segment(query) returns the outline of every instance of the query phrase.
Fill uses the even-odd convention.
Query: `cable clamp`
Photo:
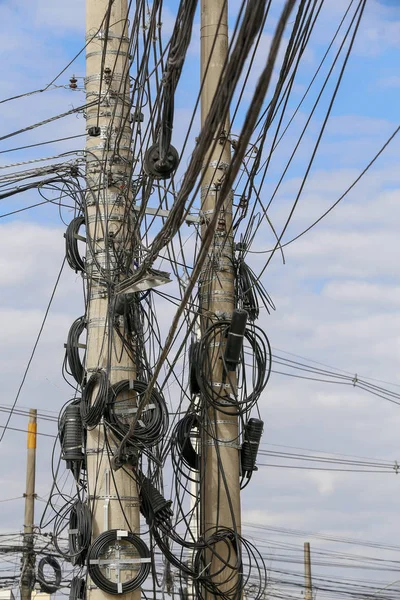
[[[352,381],[353,385],[354,388],[358,382],[358,377],[357,373],[356,373]]]
[[[228,162],[220,160],[214,160],[209,163],[208,166],[213,168],[226,171],[229,168],[230,164]]]
[[[216,382],[211,382],[212,387],[214,387],[224,389],[231,389],[232,387],[232,385],[228,383]]]
[[[217,424],[226,424],[237,425],[237,421],[229,420],[220,420],[216,419],[218,420],[209,420],[208,423]],[[251,442],[257,444],[260,442]]]
[[[118,530],[117,529],[116,534],[117,539],[120,539],[124,537],[128,537],[128,531],[124,530]]]
[[[205,441],[205,445],[210,446],[214,446],[212,445],[227,447],[237,449],[241,449],[241,444],[235,441],[220,440],[216,439],[218,440],[210,439],[212,440],[207,440]]]
[[[130,559],[126,558],[115,559],[117,558],[111,559],[92,559],[88,562],[91,564],[100,565],[98,566],[106,565],[127,564],[132,565],[130,564],[151,563],[151,557],[146,557],[142,558],[136,558]]]

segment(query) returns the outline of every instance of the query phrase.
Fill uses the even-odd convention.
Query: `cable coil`
[[[84,385],[84,379],[85,375],[83,365],[79,353],[79,339],[86,326],[86,321],[84,316],[81,316],[73,322],[68,334],[66,346],[66,361],[69,367],[69,372],[80,386]]]
[[[91,512],[88,505],[79,500],[77,500],[73,505],[70,512],[69,523],[69,551],[71,563],[75,566],[77,565],[84,566],[88,548],[90,547],[92,523]]]
[[[87,559],[89,575],[95,584],[103,591],[111,595],[124,594],[133,591],[142,586],[149,574],[150,570],[150,552],[146,544],[139,536],[132,533],[132,532],[113,529],[100,534],[93,543],[89,550]],[[129,580],[122,583],[115,583],[106,578],[101,569],[99,559],[105,564],[103,556],[109,556],[110,545],[114,543],[119,546],[119,553],[123,550],[128,550],[127,555],[131,556],[131,552],[132,548],[138,556],[138,559],[127,558],[125,564],[131,564],[131,570],[137,559],[138,572],[136,576]],[[110,560],[111,563],[120,565],[124,563],[124,556]],[[132,547],[130,548],[123,543],[126,542]]]
[[[41,591],[48,594],[52,594],[58,591],[60,587],[62,578],[62,573],[61,568],[59,563],[54,556],[44,556],[39,562],[37,572],[37,579],[39,583]],[[44,570],[45,566],[49,566],[52,568],[54,575],[54,580],[49,581],[45,579]]]
[[[84,262],[82,258],[79,253],[78,244],[78,240],[79,230],[81,226],[85,223],[85,216],[78,216],[72,220],[69,224],[65,233],[66,253],[66,258],[69,265],[75,272],[84,272]]]
[[[111,386],[106,413],[106,420],[116,435],[121,439],[128,433],[130,425],[136,418],[136,414],[140,410],[140,416],[135,423],[133,433],[130,441],[135,444],[140,444],[148,447],[156,444],[164,437],[168,429],[168,413],[163,396],[157,389],[153,389],[147,406],[142,406],[142,398],[147,393],[147,383],[137,380],[123,380]]]

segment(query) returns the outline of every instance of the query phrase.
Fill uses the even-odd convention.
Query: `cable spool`
[[[185,465],[191,469],[197,471],[199,470],[200,458],[198,454],[192,445],[191,436],[193,436],[193,429],[199,427],[198,417],[193,413],[191,413],[182,418],[177,424],[172,437],[176,440],[176,444],[179,450],[181,458]]]
[[[151,558],[150,552],[146,544],[139,536],[127,531],[123,531],[114,529],[103,533],[98,536],[89,549],[87,561],[89,575],[95,584],[103,591],[111,595],[124,594],[133,591],[142,586],[149,574]],[[138,570],[137,574],[132,578],[122,583],[113,582],[102,573],[107,564],[112,565],[109,570],[116,571],[119,579],[120,571],[125,570]],[[111,556],[113,548],[116,552],[116,557]],[[127,565],[122,569],[120,565]]]
[[[103,369],[99,369],[93,372],[83,390],[82,398],[80,406],[81,416],[84,427],[88,429],[92,429],[98,425],[104,413],[107,401],[109,390],[109,382],[107,373]],[[92,399],[93,392],[96,387],[98,388],[95,399]]]
[[[111,387],[106,413],[106,420],[116,435],[121,439],[128,433],[130,425],[136,418],[137,411],[141,409],[141,414],[135,423],[133,433],[130,441],[135,444],[140,444],[147,447],[155,445],[164,437],[168,429],[168,414],[164,399],[160,392],[153,388],[148,404],[142,407],[142,397],[146,396],[147,383],[137,380],[122,380]]]
[[[79,229],[85,222],[85,216],[78,216],[71,221],[68,226],[65,235],[64,234],[66,245],[66,258],[69,265],[75,272],[84,271],[85,267],[84,262],[79,253],[78,244],[78,239],[84,240],[84,238],[80,238],[79,233]]]
[[[37,580],[39,583],[41,591],[48,594],[53,594],[60,588],[62,576],[61,568],[59,563],[54,556],[49,555],[42,558],[39,562],[37,572]],[[49,566],[52,568],[54,575],[54,580],[45,580],[44,570],[45,566]]]
[[[79,348],[82,347],[86,348],[86,346],[79,344],[79,339],[86,326],[85,316],[82,316],[75,320],[71,326],[68,334],[66,346],[66,360],[68,364],[70,373],[79,385],[84,385],[85,374],[82,362],[79,353]]]
[[[71,581],[70,589],[69,600],[86,600],[86,582],[84,578],[78,577],[74,577]]]
[[[72,565],[77,566],[75,565],[84,566],[87,552],[90,545],[92,524],[91,521],[91,513],[87,504],[77,500],[73,505],[70,512],[69,523],[69,553]]]
[[[241,452],[241,465],[242,475],[248,478],[250,477],[253,471],[257,470],[256,463],[256,459],[261,438],[263,431],[264,423],[261,419],[251,418],[245,426],[243,433],[243,442]]]
[[[61,458],[66,461],[66,465],[73,473],[76,478],[81,470],[82,463],[84,459],[83,448],[83,429],[82,420],[80,412],[80,399],[74,399],[65,409],[60,420],[60,440],[62,451]]]

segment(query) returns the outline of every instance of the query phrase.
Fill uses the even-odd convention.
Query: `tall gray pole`
[[[202,524],[203,534],[207,539],[220,529],[233,529],[240,533],[241,525],[238,434],[238,420],[235,407],[229,408],[229,394],[224,412],[210,408],[208,414],[208,435],[201,453],[203,470],[201,480]],[[235,307],[234,287],[232,219],[232,196],[229,195],[220,214],[212,246],[215,258],[212,262],[212,275],[200,282],[200,296],[202,311],[202,330],[221,317],[229,320]],[[228,33],[227,0],[201,0],[201,72],[203,85],[201,97],[201,120],[204,125],[228,55]],[[201,196],[201,209],[206,218],[212,218],[220,185],[231,158],[230,146],[228,140],[220,140],[213,151],[208,154],[203,173]],[[229,548],[223,541],[214,546],[215,553],[206,560],[210,577],[221,593],[229,593],[238,581],[238,575],[225,566],[225,558],[231,565],[235,562],[232,557],[233,547]],[[213,368],[212,378],[215,385],[223,381],[221,360]],[[229,118],[222,128],[229,133]],[[214,597],[208,593],[207,598]]]
[[[27,443],[26,487],[25,495],[24,530],[24,537],[22,561],[21,588],[21,600],[30,600],[35,580],[35,565],[34,542],[34,515],[35,493],[36,453],[37,427],[37,409],[30,409],[29,416]]]
[[[305,600],[312,600],[312,587],[311,564],[310,545],[307,541],[304,544],[304,557],[305,579]]]
[[[135,365],[122,343],[123,333],[119,337],[110,316],[113,303],[112,286],[122,281],[125,275],[121,266],[130,255],[132,247],[133,216],[131,210],[131,197],[130,175],[132,163],[131,144],[130,103],[128,9],[127,0],[86,0],[86,101],[95,105],[87,107],[86,179],[87,183],[86,208],[87,245],[86,252],[86,270],[88,293],[86,369],[88,378],[98,368],[106,369],[111,383],[135,378]],[[92,542],[101,533],[110,529],[127,530],[137,534],[140,526],[138,493],[136,484],[123,469],[112,471],[110,461],[114,447],[109,448],[104,438],[104,430],[102,424],[87,432],[87,460],[88,492],[92,516]],[[135,577],[138,567],[110,569],[110,581],[122,583]],[[88,581],[87,592],[88,600],[103,600],[111,597]],[[121,596],[130,600],[140,600],[140,589]],[[124,543],[122,542],[109,552],[122,556]]]

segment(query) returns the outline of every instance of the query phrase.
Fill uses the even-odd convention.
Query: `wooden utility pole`
[[[111,314],[115,300],[112,290],[115,284],[120,283],[127,274],[132,250],[133,228],[130,177],[132,162],[131,148],[128,9],[127,0],[86,0],[86,104],[96,103],[87,107],[86,179],[87,183],[86,210],[87,247],[86,252],[86,271],[88,295],[86,369],[88,378],[97,368],[106,370],[111,384],[135,378],[135,365],[122,343],[125,332],[118,336]],[[128,530],[138,535],[140,523],[138,492],[136,484],[123,469],[113,471],[110,464],[111,454],[116,448],[109,448],[105,441],[102,423],[89,431],[87,437],[87,459],[88,493],[92,517],[92,542],[101,533],[110,529]],[[110,582],[122,583],[135,577],[138,568],[132,565],[128,568],[109,568]],[[102,600],[111,596],[98,588],[89,579],[87,587],[87,600]],[[122,596],[128,600],[139,600],[141,593],[139,589]],[[116,563],[124,556],[124,542],[114,549],[117,554]],[[116,555],[111,547],[110,556]]]
[[[29,416],[27,443],[26,487],[25,495],[24,530],[24,535],[22,561],[21,588],[21,600],[30,600],[35,581],[35,565],[34,542],[34,516],[35,492],[36,452],[37,430],[37,409],[30,409]]]
[[[304,557],[305,579],[305,600],[312,600],[312,585],[311,566],[310,545],[307,541],[304,544]]]
[[[201,450],[202,465],[201,482],[201,526],[203,535],[208,539],[219,530],[227,529],[241,532],[238,432],[238,420],[235,407],[229,408],[230,396],[227,392],[223,413],[211,406],[208,410],[207,436]],[[208,267],[200,281],[200,296],[202,333],[211,324],[222,318],[230,320],[235,307],[234,286],[232,216],[232,196],[229,195],[220,214],[212,246],[213,252]],[[204,125],[228,56],[228,35],[227,0],[201,0],[201,73],[202,79],[201,108],[201,120]],[[203,169],[201,196],[201,209],[204,219],[203,236],[208,222],[212,218],[222,180],[231,160],[230,146],[227,137],[229,130],[229,116],[226,123],[222,124],[223,134],[213,150],[208,153]],[[234,548],[220,542],[214,546],[214,550],[221,558],[214,555],[206,557],[207,571],[213,583],[222,594],[227,593],[239,583],[239,575],[225,566],[225,559],[234,566]],[[213,386],[223,387],[223,375],[222,360],[214,361],[212,374]],[[207,592],[207,598],[218,597]],[[237,598],[242,597],[239,590]],[[210,348],[210,354],[215,354]]]

